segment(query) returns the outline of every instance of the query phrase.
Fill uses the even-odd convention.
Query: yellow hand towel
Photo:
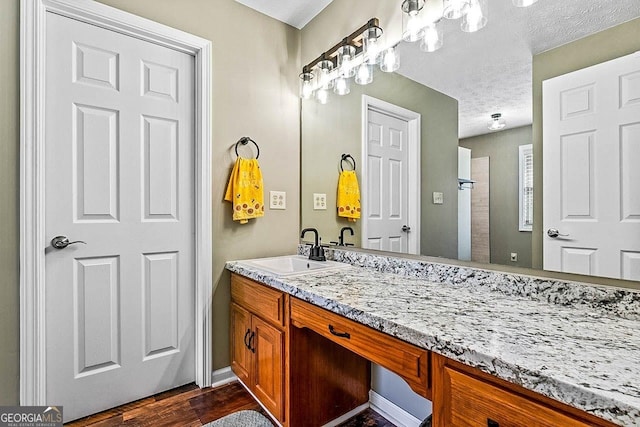
[[[233,220],[238,221],[242,224],[246,224],[250,218],[251,219],[264,216],[264,206],[263,183],[261,171],[257,159],[246,159],[238,157],[232,171],[228,184],[224,200],[231,202],[233,206]]]
[[[352,170],[340,172],[338,185],[337,198],[337,206],[338,216],[348,218],[348,221],[354,222],[361,217],[360,192],[356,172]]]

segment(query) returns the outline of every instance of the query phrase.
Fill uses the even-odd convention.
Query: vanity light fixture
[[[393,72],[398,70],[400,66],[400,58],[396,50],[396,46],[394,46],[386,49],[382,54],[381,58],[380,67],[381,71],[386,72]]]
[[[313,95],[313,89],[312,80],[314,77],[313,73],[312,73],[305,67],[300,75],[301,81],[300,96],[304,99],[311,99]]]
[[[422,39],[420,46],[420,49],[425,52],[433,52],[439,49],[443,46],[443,36],[442,23],[440,19],[439,21],[429,24],[425,27]]]
[[[515,7],[527,7],[532,5],[538,1],[539,0],[512,0]]]
[[[322,104],[326,104],[329,99],[329,90],[333,88],[333,92],[339,95],[347,95],[350,91],[350,78],[355,77],[356,84],[365,85],[371,83],[373,79],[374,65],[381,61],[380,66],[381,70],[388,72],[395,71],[399,68],[399,58],[395,46],[384,50],[381,55],[379,39],[383,32],[377,18],[371,18],[369,21],[320,56],[303,67],[303,71],[300,75],[301,83],[300,96],[304,99],[311,99],[315,94],[315,99]],[[420,0],[423,4],[425,0]]]
[[[424,0],[404,0],[401,6],[402,11],[404,12],[402,16],[403,20],[403,32],[402,37],[404,41],[413,42],[420,40],[422,36],[424,25],[422,17],[420,13],[424,6]]]
[[[461,29],[465,32],[475,32],[485,27],[488,21],[487,16],[487,0],[469,0],[468,7],[465,14],[462,17]]]
[[[488,129],[491,131],[497,131],[502,129],[506,127],[506,122],[502,117],[501,113],[495,113],[491,115],[491,119],[492,119],[488,124]]]

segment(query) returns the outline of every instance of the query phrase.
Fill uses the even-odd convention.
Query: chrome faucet
[[[302,230],[300,238],[303,238],[307,232],[313,232],[315,236],[315,243],[311,246],[310,251],[309,259],[317,261],[326,261],[326,256],[325,258],[324,250],[320,244],[321,240],[320,240],[318,231],[314,228],[306,228]]]

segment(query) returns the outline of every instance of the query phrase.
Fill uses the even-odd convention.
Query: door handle
[[[401,231],[402,229],[402,231],[407,233],[411,231],[411,227],[407,226],[408,225],[403,225]]]
[[[563,237],[567,237],[570,235],[568,234],[561,234],[558,229],[551,228],[547,230],[547,235],[552,238]]]
[[[252,347],[252,342],[255,337],[255,332],[251,332],[248,343],[249,345],[248,347],[252,353],[255,353],[256,349],[255,347]]]
[[[244,343],[247,348],[250,349],[249,344],[247,341],[247,338],[250,332],[252,332],[248,328],[244,336]]]
[[[76,241],[70,242],[67,236],[56,236],[51,240],[51,244],[54,248],[59,249],[63,249],[70,245],[76,244],[80,243],[81,244],[85,244],[86,246],[86,242],[82,241]]]

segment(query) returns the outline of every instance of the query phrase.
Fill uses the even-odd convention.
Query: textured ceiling
[[[328,5],[334,0],[236,0],[236,1],[260,12],[264,14],[300,29],[302,28]]]
[[[527,8],[514,7],[511,0],[488,0],[488,26],[476,33],[468,34],[460,30],[460,21],[444,21],[444,47],[433,53],[421,53],[418,43],[400,43],[401,64],[399,73],[405,76],[457,99],[459,103],[459,137],[463,138],[488,133],[487,124],[492,113],[501,112],[507,123],[506,129],[532,124],[532,56],[630,20],[640,16],[640,0],[541,0]],[[301,29],[333,0],[235,0],[245,5]],[[386,0],[397,1],[399,8],[402,0]]]
[[[417,44],[401,43],[400,49],[402,64],[398,73],[455,98],[459,100],[459,134],[460,138],[488,133],[487,126],[492,113],[501,112],[507,123],[507,128],[532,124],[532,56],[640,16],[640,0],[541,0],[527,9],[514,7],[511,0],[489,0],[488,26],[478,32],[470,34],[462,32],[459,27],[459,21],[444,21],[444,47],[433,53],[422,53]]]

